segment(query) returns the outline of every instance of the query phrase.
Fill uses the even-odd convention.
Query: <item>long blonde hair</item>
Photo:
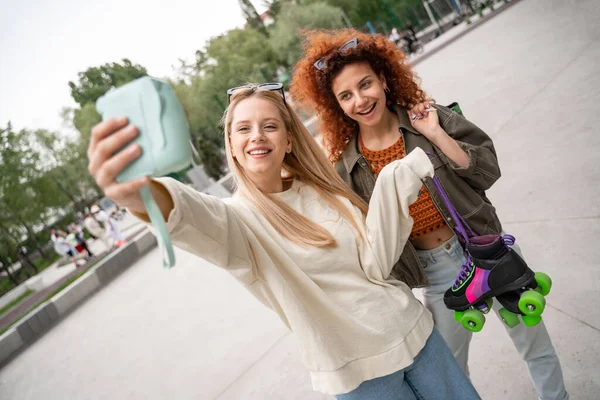
[[[331,233],[321,226],[298,213],[284,202],[274,196],[269,196],[258,189],[239,163],[232,155],[230,142],[231,128],[235,107],[242,101],[251,97],[256,97],[268,100],[276,106],[287,130],[292,135],[292,151],[284,156],[281,179],[295,178],[313,187],[325,201],[343,217],[352,223],[358,234],[362,236],[358,223],[350,211],[336,196],[341,196],[347,199],[366,216],[368,206],[365,201],[350,189],[338,175],[322,150],[295,113],[283,100],[282,96],[276,92],[250,88],[237,90],[231,97],[231,101],[223,116],[222,123],[224,128],[226,155],[229,167],[236,177],[237,191],[254,205],[258,210],[283,237],[299,245],[319,247],[335,247],[337,244]]]

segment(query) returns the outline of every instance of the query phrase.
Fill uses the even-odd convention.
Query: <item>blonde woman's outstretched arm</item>
[[[169,195],[174,205],[166,220],[169,233],[175,245],[212,263],[227,270],[237,279],[246,285],[253,283],[256,278],[256,269],[252,262],[253,258],[249,239],[252,233],[232,208],[227,203],[220,199],[197,191],[171,178],[159,178],[151,181],[155,184],[162,186]],[[147,221],[147,215],[133,214]]]
[[[422,186],[422,180],[426,177],[433,177],[434,170],[429,158],[422,149],[417,148],[404,158],[393,162],[384,167],[378,177],[369,205],[369,211],[366,218],[367,236],[381,270],[371,273],[382,275],[373,277],[384,280],[388,278],[394,265],[398,260],[409,237],[413,224],[413,220],[409,213],[409,207],[417,198]]]

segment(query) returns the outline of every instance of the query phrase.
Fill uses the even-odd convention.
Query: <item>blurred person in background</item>
[[[398,29],[395,27],[393,27],[391,32],[388,38],[389,38],[389,40],[398,46],[401,39],[401,37],[399,33],[398,34]]]
[[[94,257],[94,254],[89,250],[84,234],[83,230],[80,226],[75,223],[72,223],[69,227],[70,232],[74,234],[77,242],[87,253],[87,259]]]
[[[76,267],[78,267],[77,256],[78,253],[74,246],[67,239],[67,234],[63,231],[55,229],[51,229],[51,239],[54,245],[55,252],[64,257],[69,257]]]
[[[116,222],[107,212],[101,209],[98,205],[94,204],[91,208],[91,213],[96,219],[98,221],[104,224],[106,235],[114,239],[114,247],[120,247],[127,243],[125,239],[121,234]]]
[[[84,225],[88,232],[102,242],[106,248],[106,251],[108,251],[112,248],[111,241],[108,236],[106,231],[102,224],[98,221],[94,217],[91,212],[87,212],[84,221]]]

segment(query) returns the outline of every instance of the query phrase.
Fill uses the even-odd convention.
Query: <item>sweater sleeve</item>
[[[174,203],[174,208],[167,219],[167,227],[172,240],[175,245],[212,263],[225,269],[244,285],[251,285],[257,278],[250,238],[252,234],[244,223],[231,207],[222,200],[212,196],[201,193],[171,178],[159,178],[155,180],[164,186],[170,194]]]
[[[366,219],[367,236],[381,271],[383,280],[388,278],[394,265],[398,261],[408,239],[413,225],[413,220],[409,213],[409,205],[416,201],[422,186],[422,180],[426,177],[433,177],[434,171],[433,166],[428,157],[422,149],[417,148],[401,160],[397,160],[385,166],[379,174],[369,205],[369,209]]]

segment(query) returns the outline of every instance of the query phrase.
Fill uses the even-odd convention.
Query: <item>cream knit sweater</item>
[[[408,286],[390,276],[391,269],[399,257],[411,231],[412,223],[408,207],[417,197],[424,177],[433,175],[433,167],[425,153],[418,148],[403,159],[391,163],[382,170],[376,183],[366,219],[348,200],[340,198],[360,223],[364,240],[360,239],[352,225],[321,199],[312,187],[296,179],[289,190],[274,194],[298,212],[329,230],[338,243],[336,248],[304,248],[285,239],[242,197],[221,200],[198,192],[172,179],[162,178],[157,180],[169,191],[175,204],[167,223],[173,242],[179,247],[225,269],[260,301],[276,313],[284,324],[295,334],[305,364],[310,372],[314,389],[329,394],[348,393],[364,381],[387,375],[409,366],[425,344],[434,327],[431,315],[413,295]]]

